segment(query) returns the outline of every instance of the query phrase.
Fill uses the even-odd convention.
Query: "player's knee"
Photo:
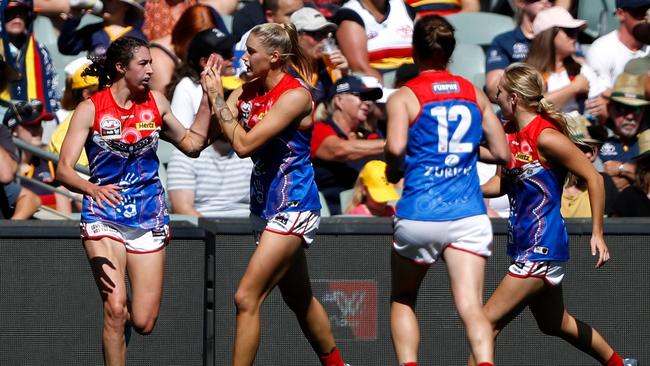
[[[133,319],[132,322],[133,329],[138,333],[142,335],[148,335],[152,333],[154,329],[155,325],[157,321],[157,317],[149,317],[142,319]]]
[[[259,300],[249,291],[240,288],[236,292],[234,298],[235,306],[238,313],[247,312],[251,312],[255,310],[258,304]]]
[[[128,310],[127,305],[125,301],[106,301],[104,307],[105,311],[104,322],[111,326],[116,328],[123,327],[126,322],[128,318]]]

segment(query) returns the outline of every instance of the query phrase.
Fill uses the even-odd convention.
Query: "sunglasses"
[[[580,31],[580,29],[578,28],[559,28],[570,38],[575,39],[577,38]]]
[[[330,32],[328,31],[304,31],[301,33],[308,35],[312,38],[316,40],[322,40],[329,37]]]
[[[631,113],[635,115],[639,115],[644,109],[645,106],[633,106],[618,102],[613,102],[613,107],[615,112],[620,115],[626,115]]]

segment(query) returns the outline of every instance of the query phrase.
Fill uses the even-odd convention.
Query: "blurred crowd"
[[[579,18],[587,0],[513,0],[507,1],[451,0],[145,0],[0,0],[0,120],[0,218],[28,219],[43,205],[65,214],[78,212],[78,199],[56,183],[55,162],[15,146],[13,138],[57,155],[76,106],[98,90],[98,79],[83,75],[91,59],[103,56],[111,42],[126,35],[149,41],[154,72],[148,86],[168,95],[174,115],[189,129],[201,101],[200,73],[212,52],[226,61],[222,79],[226,93],[244,84],[246,67],[242,61],[250,28],[265,22],[293,23],[298,31],[301,50],[312,62],[313,76],[295,68],[288,72],[309,82],[316,107],[310,152],[322,201],[331,215],[392,216],[401,187],[387,182],[383,159],[386,113],[384,106],[389,95],[419,73],[413,62],[411,41],[414,21],[424,14],[441,14],[453,19],[467,13],[499,13],[512,18],[512,29],[497,36],[480,50],[486,63],[480,71],[487,95],[494,103],[503,71],[512,62],[525,61],[539,70],[545,78],[546,98],[571,117],[570,131],[579,147],[602,175],[606,190],[606,216],[650,216],[650,115],[646,110],[650,100],[650,0],[610,0],[616,23],[602,35],[587,31],[588,21]],[[194,160],[172,149],[161,158],[161,175],[166,183],[172,213],[196,216],[248,216],[249,179],[253,165],[250,159],[239,159],[225,139],[219,139]],[[561,203],[563,217],[590,217],[590,207],[585,181],[569,176]],[[507,197],[485,200],[491,217],[508,217],[509,211]],[[480,164],[478,170],[482,183],[499,171],[495,165]],[[452,59],[457,67],[474,60]],[[83,153],[77,165],[89,165]]]

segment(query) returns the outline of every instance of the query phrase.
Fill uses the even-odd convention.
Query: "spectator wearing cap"
[[[537,69],[543,76],[545,84],[545,97],[559,109],[564,112],[582,111],[584,107],[584,101],[590,93],[596,94],[601,91],[599,80],[594,71],[586,64],[584,60],[576,55],[577,35],[586,25],[586,21],[574,19],[566,9],[555,6],[539,12],[535,18],[533,25],[534,36],[526,61]]]
[[[324,55],[323,47],[325,42],[335,42],[333,36],[337,27],[334,23],[330,22],[316,9],[307,7],[303,7],[292,14],[289,21],[294,24],[298,32],[298,39],[302,52],[312,61],[312,69],[315,75],[300,75],[299,71],[295,67],[289,70],[290,74],[295,77],[299,77],[306,81],[310,85],[314,101],[317,104],[326,100],[335,80],[348,73],[348,62],[339,49],[327,51],[327,55]],[[334,67],[329,70],[324,61],[323,57],[329,57],[330,62]]]
[[[644,91],[643,76],[623,73],[617,77],[609,99],[608,107],[609,115],[607,122],[608,136],[600,150],[599,156],[603,162],[603,171],[611,176],[619,191],[627,188],[634,179],[635,168],[631,159],[640,154],[637,136],[645,113],[646,107],[650,102],[645,97]]]
[[[314,123],[310,151],[315,173],[316,182],[320,192],[324,195],[332,214],[340,214],[342,210],[339,197],[340,192],[352,188],[364,163],[374,157],[382,156],[384,141],[377,134],[365,135],[357,135],[358,129],[368,118],[369,102],[380,99],[382,95],[382,89],[378,87],[367,87],[358,76],[349,75],[336,81],[331,91],[331,96],[326,108],[326,117]]]
[[[572,174],[569,174],[564,184],[560,210],[563,217],[568,218],[591,218],[590,200],[588,193],[586,181]],[[567,119],[569,131],[571,131],[572,137],[578,147],[585,155],[589,161],[596,166],[598,158],[598,152],[604,141],[593,138],[590,133],[589,128],[591,127],[590,122],[581,116],[572,116]],[[603,178],[605,191],[605,215],[610,212],[619,193],[611,177],[604,173],[600,173]]]
[[[90,60],[86,58],[78,58],[67,65],[64,70],[66,74],[66,87],[61,102],[62,109],[57,112],[59,119],[62,121],[55,130],[48,146],[48,149],[55,154],[59,154],[64,139],[70,124],[73,113],[78,104],[87,99],[98,90],[98,79],[93,76],[84,76],[83,73],[87,66],[91,64]],[[84,166],[88,166],[88,160],[85,152],[83,150],[77,163]]]
[[[494,101],[497,90],[497,86],[503,74],[505,68],[512,63],[524,61],[527,57],[531,42],[535,35],[532,28],[535,17],[542,10],[551,7],[552,3],[546,0],[537,1],[515,0],[511,2],[515,11],[515,16],[519,25],[512,30],[498,35],[494,38],[486,53],[486,91],[489,98]]]
[[[181,16],[170,31],[171,33],[161,38],[153,40],[150,44],[150,51],[153,62],[152,63],[153,73],[149,85],[150,89],[159,91],[164,94],[168,94],[169,85],[174,76],[175,70],[182,66],[183,62],[187,59],[189,43],[197,33],[208,29],[215,28],[219,29],[222,33],[229,33],[221,17],[212,7],[202,4],[198,4],[188,8]]]
[[[242,85],[242,80],[234,76],[234,70],[232,66],[233,53],[232,49],[233,37],[216,28],[212,28],[200,32],[193,37],[189,44],[185,63],[174,73],[175,77],[170,86],[168,95],[171,100],[171,108],[174,114],[185,127],[189,129],[199,108],[203,93],[200,81],[200,74],[210,54],[215,53],[224,60],[224,67],[222,71],[222,82],[226,91],[231,91]]]
[[[242,159],[237,156],[226,138],[221,134],[210,147],[203,150],[198,158],[194,159],[186,156],[178,150],[173,151],[167,168],[167,187],[173,212],[198,217],[220,217],[227,216],[248,217],[250,200],[250,177],[253,165],[251,158]],[[200,82],[200,74],[211,54],[218,54],[224,61],[222,71],[222,82],[226,94],[242,85],[242,81],[233,75],[232,61],[233,55],[233,38],[215,27],[198,33],[190,42],[186,62],[176,74],[181,78],[177,84],[173,83],[170,91],[173,96],[171,100],[172,112],[186,128],[190,128],[201,102],[203,92]]]
[[[600,37],[593,42],[587,53],[587,61],[597,74],[606,89],[600,96],[587,102],[587,106],[594,115],[607,115],[607,98],[617,76],[622,73],[627,62],[633,59],[644,57],[650,54],[650,47],[636,39],[633,34],[634,27],[644,21],[646,12],[650,7],[650,0],[615,0],[616,15],[620,23],[618,29]]]
[[[345,214],[354,215],[385,217],[392,217],[395,212],[394,206],[389,205],[389,202],[399,200],[399,195],[393,184],[388,182],[385,174],[386,168],[386,162],[378,160],[371,160],[366,163],[361,170],[353,188],[351,201],[345,209]]]
[[[411,7],[416,14],[416,19],[423,16],[437,14],[442,16],[462,12],[476,12],[480,11],[480,2],[477,0],[406,0],[405,2]]]
[[[55,118],[54,114],[58,108],[60,96],[55,68],[47,48],[36,40],[33,31],[33,23],[35,16],[32,0],[11,0],[0,2],[0,22],[2,26],[0,51],[6,63],[22,77],[12,80],[8,85],[0,89],[0,99],[37,103],[41,105],[39,120],[51,120]]]
[[[111,43],[117,39],[126,36],[147,40],[141,29],[144,11],[143,0],[103,0],[103,8],[100,15],[103,22],[90,24],[78,29],[84,12],[79,9],[73,9],[63,25],[57,43],[59,52],[64,55],[77,55],[82,52],[86,51],[92,56],[103,56]]]

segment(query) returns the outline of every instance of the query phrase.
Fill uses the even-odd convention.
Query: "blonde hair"
[[[366,199],[366,195],[364,193],[364,184],[363,179],[359,176],[356,181],[353,188],[352,192],[352,196],[350,201],[347,206],[343,212],[348,213],[360,204],[365,203]]]
[[[254,27],[251,31],[260,41],[261,44],[268,50],[278,50],[285,64],[290,64],[296,67],[301,77],[307,82],[311,82],[312,77],[312,68],[310,60],[303,52],[298,42],[298,33],[295,26],[290,23],[283,24],[277,23],[264,23]]]
[[[543,96],[544,89],[544,84],[542,76],[539,71],[532,66],[526,63],[518,62],[510,65],[504,70],[503,81],[502,85],[506,92],[517,94],[524,105],[528,110],[539,114],[556,125],[566,137],[575,142],[568,128],[568,117],[564,114],[556,109],[556,107]]]

